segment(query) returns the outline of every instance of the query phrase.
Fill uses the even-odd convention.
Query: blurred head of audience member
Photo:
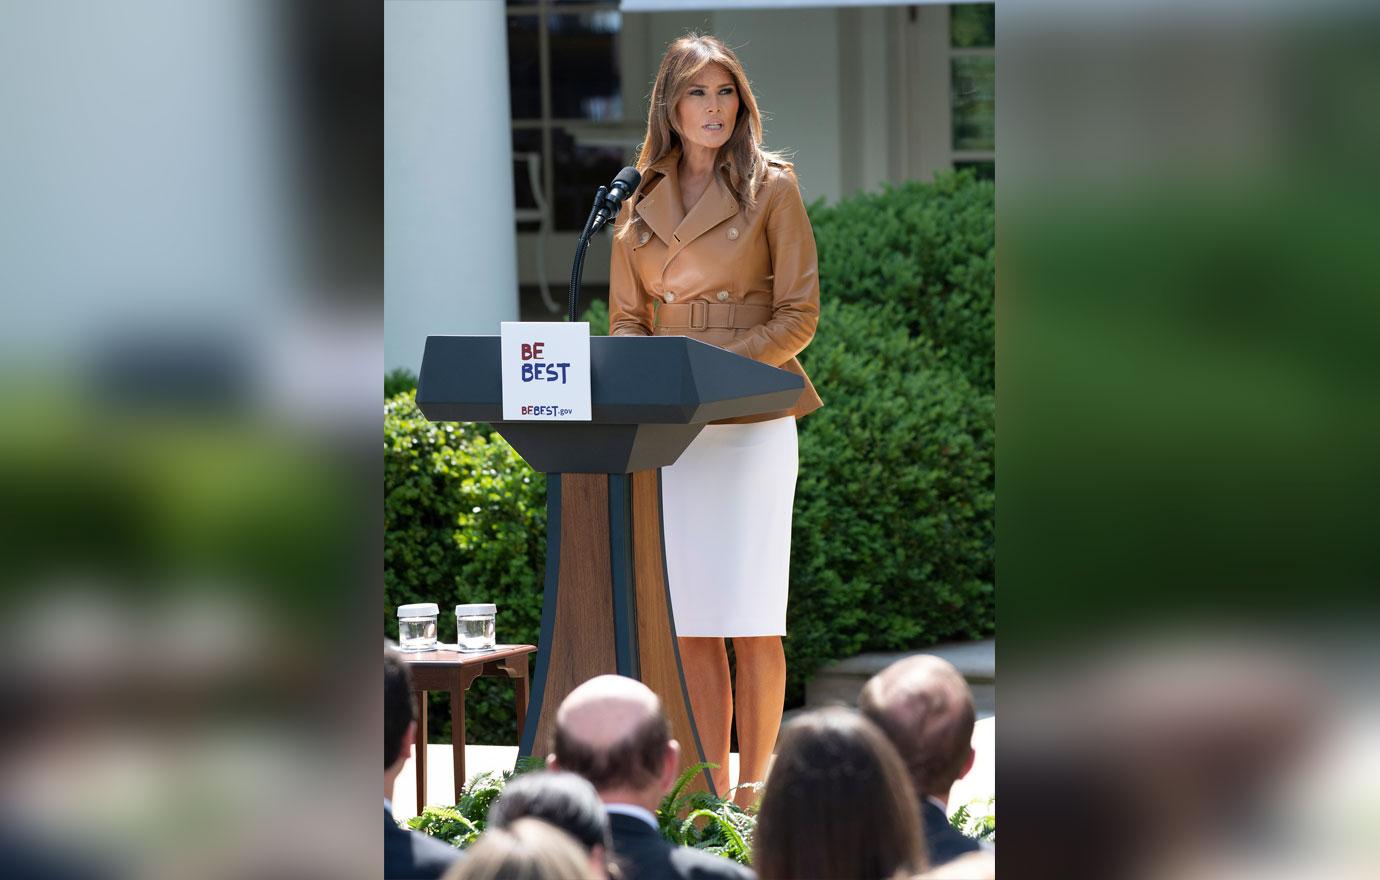
[[[680,770],[680,746],[673,738],[659,699],[644,683],[614,674],[595,677],[571,691],[557,712],[553,754],[547,760],[552,768],[576,773],[593,784],[608,814],[615,865],[626,878],[718,880],[750,880],[753,872],[733,861],[691,848],[675,846],[661,836],[656,811]]]
[[[1329,670],[1299,656],[1287,640],[1254,641],[1260,637],[1216,628],[1207,634],[1120,638],[1113,646],[1021,668],[1018,688],[1010,688],[1012,715],[1020,717],[1019,735],[1003,740],[1002,779],[1005,815],[1021,819],[1005,825],[1003,848],[1018,853],[1021,869],[1038,876],[1187,876],[1380,877],[1373,859],[1356,871],[1343,843],[1353,835],[1336,830],[1337,817],[1352,814],[1343,807],[1345,783],[1376,766],[1373,727],[1362,752],[1353,752],[1356,730],[1335,739],[1335,695],[1323,673],[1376,668],[1345,652],[1344,665]],[[1372,783],[1368,803],[1376,802]]]
[[[414,716],[413,698],[410,685],[410,674],[401,653],[391,643],[385,642],[384,654],[385,716],[384,744],[385,750],[385,798],[391,800],[394,785],[415,740],[417,729]]]
[[[395,646],[385,640],[384,652],[385,814],[384,847],[386,877],[438,878],[451,866],[465,858],[462,851],[442,841],[417,832],[401,828],[394,819],[391,806],[394,784],[408,757],[415,739],[417,727],[413,715],[413,706],[409,672],[405,660]]]
[[[939,865],[967,852],[977,851],[981,845],[950,826],[947,817],[948,795],[953,784],[971,769],[975,756],[972,746],[975,717],[973,698],[965,679],[952,664],[936,656],[918,655],[899,660],[870,679],[858,699],[861,712],[882,730],[900,755],[921,801],[919,806],[932,863]]]
[[[593,873],[601,877],[608,876],[607,856],[611,849],[611,842],[608,817],[593,785],[584,778],[569,772],[545,771],[524,774],[512,779],[489,811],[486,826],[490,829],[504,829],[523,818],[532,817],[549,823],[571,835],[585,850]]]
[[[820,877],[843,878],[887,878],[898,874],[913,875],[928,867],[915,796],[903,763],[894,748],[870,721],[848,708],[832,707],[808,713],[786,725],[762,797],[754,849],[754,866],[762,880]]]
[[[575,773],[592,783],[604,803],[627,803],[655,811],[678,773],[680,746],[672,737],[658,697],[642,683],[622,676],[606,675],[591,679],[573,690],[558,709],[551,767]]]
[[[587,880],[601,880],[592,870],[585,852],[573,837],[553,825],[531,816],[516,820],[504,828],[488,828],[469,849],[467,859],[446,873],[445,880]]]

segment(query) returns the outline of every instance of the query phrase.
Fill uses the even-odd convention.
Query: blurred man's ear
[[[395,767],[400,769],[401,765],[411,756],[413,746],[416,740],[417,726],[417,722],[411,721],[405,730],[401,739],[399,751],[393,763],[390,767]]]
[[[547,770],[555,771],[559,771],[560,767],[558,762],[554,753],[547,755],[546,762]]]
[[[668,741],[660,782],[661,790],[665,791],[669,790],[675,781],[680,769],[680,747],[677,740],[672,739]]]
[[[968,756],[958,777],[960,779],[964,778],[971,770],[975,763],[976,751],[970,748]]]

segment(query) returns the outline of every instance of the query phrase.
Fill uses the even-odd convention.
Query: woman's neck
[[[678,171],[682,179],[701,180],[712,176],[718,151],[688,143],[683,143],[682,153],[679,165]]]

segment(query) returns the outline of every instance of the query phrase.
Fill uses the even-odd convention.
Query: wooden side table
[[[418,704],[418,741],[416,745],[416,808],[418,816],[422,813],[426,799],[427,771],[427,691],[449,691],[452,710],[452,731],[454,790],[457,801],[466,781],[465,758],[465,694],[476,679],[482,676],[511,678],[515,684],[515,708],[519,741],[523,735],[529,698],[529,661],[527,656],[536,652],[534,645],[499,645],[492,651],[481,653],[466,653],[445,649],[403,655],[410,669],[412,688]]]

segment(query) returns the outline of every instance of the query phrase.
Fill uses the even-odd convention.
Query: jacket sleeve
[[[613,239],[610,271],[609,290],[610,336],[626,335],[647,336],[653,335],[651,304],[633,263],[633,235],[622,236],[623,229],[631,220],[631,206],[629,205]]]
[[[774,183],[767,208],[766,232],[771,255],[773,275],[773,314],[768,322],[737,337],[724,347],[730,351],[779,368],[798,354],[812,341],[818,323],[820,302],[816,245],[803,201],[793,174],[783,172]]]

